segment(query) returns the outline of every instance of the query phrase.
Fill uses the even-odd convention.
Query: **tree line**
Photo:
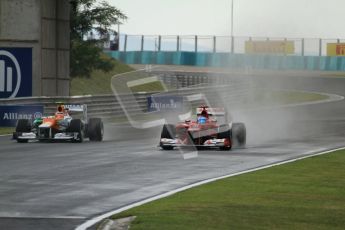
[[[112,62],[110,57],[103,55],[103,44],[110,35],[116,36],[118,32],[111,28],[115,25],[120,24],[128,18],[122,11],[115,7],[110,5],[106,1],[98,2],[95,0],[70,0],[71,7],[70,14],[70,34],[71,40],[70,49],[70,73],[71,77],[90,77],[91,72],[94,70],[101,70],[106,72],[112,70],[114,67],[114,62]],[[86,39],[87,35],[93,32],[96,36]]]

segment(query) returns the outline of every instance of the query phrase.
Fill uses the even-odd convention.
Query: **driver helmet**
[[[58,105],[57,110],[57,112],[62,113],[66,112],[65,111],[65,109],[63,105]]]

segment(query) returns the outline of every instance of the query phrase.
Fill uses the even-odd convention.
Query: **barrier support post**
[[[231,36],[231,53],[234,54],[234,36]]]
[[[161,35],[159,35],[158,40],[158,50],[160,53],[161,49]]]
[[[124,43],[124,52],[128,51],[127,50],[127,40],[128,36],[126,33]]]
[[[144,49],[144,35],[142,35],[141,38],[141,51],[145,50]]]
[[[217,52],[216,51],[216,36],[213,36],[213,53]]]
[[[198,38],[196,34],[195,36],[195,53],[197,53],[198,49]]]
[[[305,48],[304,49],[305,43],[305,41],[303,37],[301,41],[302,42],[301,47],[301,56],[304,56]]]
[[[180,50],[180,36],[177,36],[177,49],[176,49],[178,53]]]
[[[319,56],[322,56],[322,40],[320,37],[319,42]]]

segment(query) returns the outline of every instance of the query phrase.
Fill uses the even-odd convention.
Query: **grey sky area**
[[[234,36],[282,37],[330,38],[345,38],[345,32],[343,25],[345,21],[345,0],[234,0]],[[126,34],[163,35],[230,35],[231,19],[231,0],[106,0],[111,4],[121,9],[129,18],[121,27],[121,32]]]

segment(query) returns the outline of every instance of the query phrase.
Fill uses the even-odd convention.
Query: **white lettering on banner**
[[[0,92],[4,92],[5,90],[5,62],[2,60],[0,60]]]
[[[13,98],[14,96],[15,98],[18,93],[21,83],[21,70],[18,62],[14,55],[13,55],[9,52],[4,50],[0,50],[0,93],[5,91],[10,93],[12,92],[11,96],[8,98]],[[1,56],[4,56],[10,59],[13,63],[15,67],[16,71],[16,85],[14,89],[13,88],[13,84],[14,78],[13,71],[12,67],[6,66],[6,64],[5,60],[1,60]]]
[[[162,109],[176,109],[177,107],[177,103],[172,99],[171,98],[170,103],[160,103],[162,102],[156,103],[151,103],[151,107],[150,105],[151,108]]]
[[[63,106],[71,111],[83,111],[84,109],[84,105],[72,104],[66,104]]]
[[[14,120],[23,119],[27,119],[31,120],[33,117],[33,115],[31,114],[26,114],[10,113],[4,113],[3,118],[3,120]]]
[[[40,112],[35,112],[34,117],[34,119],[42,118],[43,116],[44,115]]]
[[[12,92],[13,91],[12,86],[13,78],[12,73],[12,69],[11,67],[7,67],[7,87],[6,91],[8,92]]]

